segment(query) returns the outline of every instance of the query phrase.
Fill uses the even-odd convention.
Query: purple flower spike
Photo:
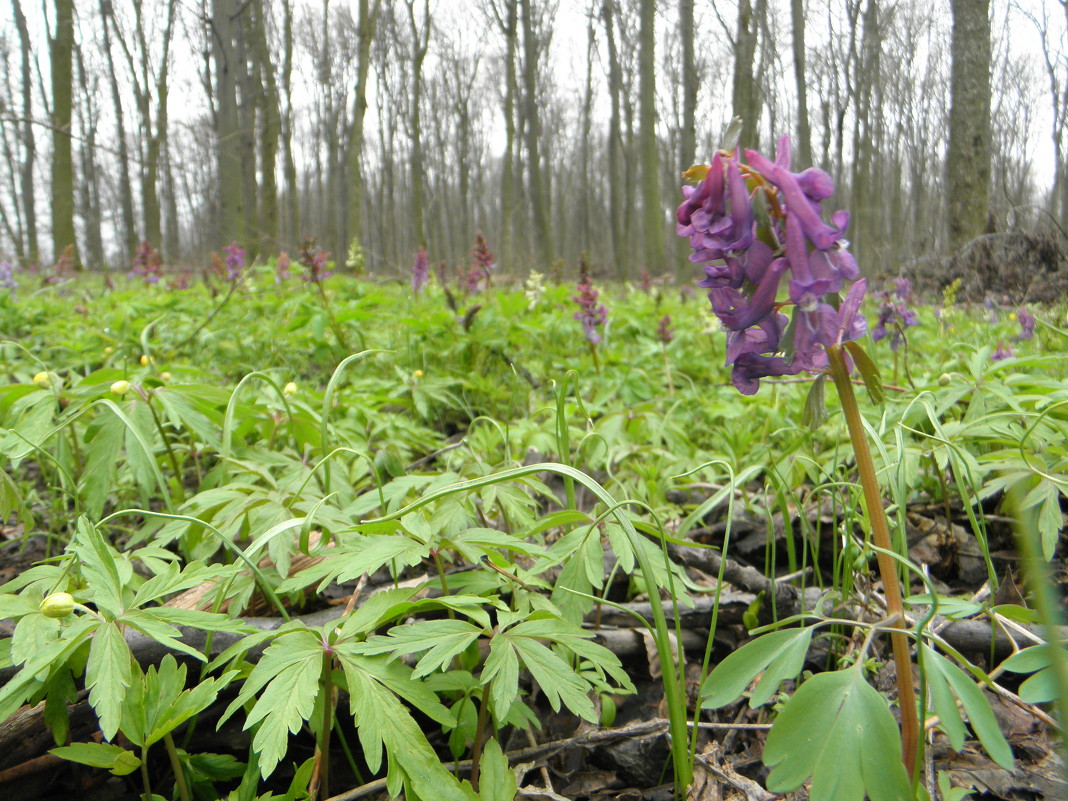
[[[429,265],[428,254],[424,247],[420,246],[419,250],[415,253],[412,271],[412,286],[414,295],[418,295],[428,282],[429,278]]]
[[[1009,358],[1013,358],[1015,355],[1012,350],[1011,346],[1007,346],[1003,342],[999,341],[998,346],[994,353],[991,356],[991,360],[996,362],[1004,360]]]
[[[226,255],[225,262],[227,272],[226,275],[227,280],[234,281],[239,277],[246,264],[245,259],[245,250],[240,247],[234,240],[230,244],[222,249]]]
[[[1017,314],[1017,319],[1020,325],[1020,331],[1016,337],[1017,342],[1033,338],[1035,334],[1036,322],[1036,317],[1025,308],[1021,307]]]
[[[578,285],[579,294],[573,298],[581,309],[572,316],[580,322],[587,340],[593,345],[599,344],[603,340],[596,328],[606,323],[607,315],[607,308],[598,302],[599,293],[592,285],[588,276]]]
[[[677,210],[677,233],[690,239],[692,261],[703,265],[706,277],[698,284],[707,289],[711,308],[728,331],[726,361],[732,368],[732,383],[745,395],[756,393],[760,378],[828,370],[827,350],[864,337],[868,324],[859,310],[867,287],[843,237],[849,223],[849,212],[835,211],[829,224],[822,219],[821,203],[834,193],[833,181],[827,173],[814,167],[797,174],[790,171],[790,141],[781,138],[774,162],[753,151],[745,151],[749,166],[740,164],[738,153],[717,153],[697,187],[683,187],[684,200]],[[767,194],[771,221],[757,224],[750,190]],[[916,316],[901,303],[901,326],[916,324]],[[780,284],[788,272],[788,301],[779,300]],[[885,335],[886,320],[881,318],[875,334]],[[837,298],[845,282],[852,282],[844,298]],[[779,310],[792,305],[792,320]]]

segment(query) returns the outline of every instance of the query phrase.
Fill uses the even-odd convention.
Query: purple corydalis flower
[[[728,331],[726,363],[732,367],[732,382],[744,395],[757,392],[760,377],[791,375],[804,371],[825,371],[829,365],[825,349],[864,337],[868,325],[859,310],[867,287],[843,237],[850,220],[847,211],[834,212],[829,223],[823,221],[821,202],[833,195],[834,187],[830,175],[814,167],[799,174],[791,173],[789,139],[782,138],[774,162],[753,151],[745,151],[748,165],[740,164],[737,152],[717,153],[697,186],[683,188],[684,200],[676,212],[677,233],[690,239],[692,261],[703,263],[706,276],[699,284],[707,289],[711,308]],[[751,193],[764,192],[771,221],[757,225]],[[789,303],[778,300],[780,285],[788,273]],[[854,281],[845,297],[837,301],[844,281]],[[793,306],[793,323],[779,308]]]
[[[991,360],[996,362],[1004,360],[1009,358],[1013,358],[1015,355],[1012,351],[1011,345],[1006,345],[999,340],[997,348],[991,356]]]
[[[919,321],[915,312],[907,307],[907,303],[912,295],[911,284],[907,278],[894,278],[893,288],[875,293],[880,302],[879,316],[875,325],[871,331],[873,341],[878,342],[892,332],[890,342],[891,350],[896,352],[905,340],[904,333],[905,328],[918,325]]]
[[[1035,334],[1036,322],[1036,317],[1025,308],[1021,307],[1017,314],[1017,319],[1020,325],[1020,331],[1016,337],[1017,342],[1033,338]]]
[[[291,278],[290,267],[291,269],[291,260],[287,252],[279,252],[279,255],[276,264],[274,280],[277,285],[287,281]]]
[[[670,344],[674,338],[674,329],[672,326],[670,314],[665,314],[658,324],[657,331],[657,337],[663,345]]]
[[[478,230],[472,251],[473,263],[483,271],[487,275],[495,269],[494,257],[481,231]]]
[[[7,289],[13,292],[19,286],[14,277],[14,265],[6,260],[0,263],[0,289]]]
[[[425,248],[421,246],[415,254],[412,269],[412,278],[411,278],[413,293],[418,295],[429,281],[429,261],[428,254]]]
[[[223,248],[225,254],[226,276],[228,281],[234,281],[239,277],[246,264],[245,257],[245,250],[240,247],[234,240],[230,244]]]
[[[322,248],[317,246],[317,239],[305,236],[299,256],[299,262],[305,271],[301,277],[306,282],[320,284],[333,274],[328,268],[330,254]]]
[[[599,344],[602,339],[596,328],[605,323],[607,316],[607,310],[604,305],[598,303],[599,292],[592,285],[587,275],[582,282],[578,284],[579,294],[572,299],[580,306],[580,310],[573,315],[581,324],[587,340],[593,345]]]
[[[133,258],[133,267],[128,275],[132,278],[138,277],[148,284],[157,284],[162,278],[162,264],[160,254],[148,241],[142,241],[138,246]]]

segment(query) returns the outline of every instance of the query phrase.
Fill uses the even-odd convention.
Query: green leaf
[[[845,346],[854,360],[855,364],[863,379],[869,395],[873,403],[880,404],[884,401],[884,394],[883,383],[877,366],[863,348],[856,342],[845,342]]]
[[[550,649],[533,639],[508,636],[517,653],[545,695],[555,712],[559,710],[561,702],[578,716],[595,723],[598,717],[588,694],[591,688],[573,669]]]
[[[140,767],[141,761],[135,754],[116,745],[108,743],[75,743],[70,745],[51,749],[50,753],[63,759],[98,768],[108,769],[115,775],[120,776],[127,775]]]
[[[479,798],[483,801],[513,801],[518,791],[518,787],[515,774],[510,768],[508,761],[496,739],[491,738],[486,744],[482,753],[480,767]]]
[[[86,671],[86,687],[90,689],[89,701],[99,717],[101,730],[108,741],[112,740],[118,731],[122,716],[123,701],[132,677],[132,655],[116,623],[109,623],[99,627],[92,639]]]
[[[767,671],[756,687],[750,700],[750,706],[755,707],[767,702],[775,693],[782,681],[796,677],[801,671],[812,637],[812,628],[778,630],[764,635],[728,655],[707,677],[701,689],[702,708],[713,709],[724,706],[738,699],[755,678],[763,672]]]
[[[80,563],[80,569],[92,593],[92,599],[98,608],[109,613],[113,617],[120,617],[123,611],[122,591],[124,583],[120,574],[116,556],[96,527],[83,516],[77,519],[75,537],[68,549],[75,553]]]
[[[802,415],[802,425],[812,430],[818,429],[828,418],[825,405],[825,394],[826,374],[820,374],[811,384],[805,400]]]
[[[265,778],[271,774],[287,750],[289,733],[295,734],[310,717],[320,687],[319,680],[322,669],[323,645],[317,635],[305,628],[278,637],[266,650],[258,663],[244,683],[238,696],[230,705],[219,722],[220,726],[239,708],[258,695],[258,699],[247,717],[243,728],[248,729],[262,721],[253,738],[253,748],[259,756],[261,776]]]
[[[1054,701],[1060,693],[1060,689],[1053,666],[1053,659],[1049,648],[1054,647],[1047,644],[1026,648],[1013,655],[1001,664],[1004,669],[1012,672],[1033,674],[1021,684],[1019,692],[1021,698],[1028,703],[1044,703]]]
[[[778,716],[765,745],[764,762],[773,769],[767,780],[768,791],[791,793],[811,777],[810,797],[814,801],[863,801],[866,792],[873,801],[901,801],[912,797],[910,783],[903,766],[898,728],[884,698],[864,681],[863,675],[856,667],[841,671],[819,674],[805,682],[790,699]]]
[[[462,652],[481,635],[482,629],[460,620],[436,620],[395,627],[384,637],[373,637],[360,647],[360,651],[369,655],[391,653],[398,656],[426,651],[415,669],[414,678],[419,678],[446,667],[454,657]]]
[[[959,699],[977,736],[990,757],[1004,770],[1012,770],[1014,762],[1012,751],[999,728],[990,705],[983,693],[963,670],[924,644],[920,646],[924,652],[924,666],[934,693],[935,685],[945,683]],[[952,718],[959,719],[955,703],[944,698],[945,691],[939,690],[943,695],[940,704],[936,697],[936,709],[945,726]],[[962,732],[958,732],[954,721],[947,730],[953,749],[959,751],[963,745]],[[950,728],[958,735],[955,739],[950,733]]]
[[[503,720],[507,715],[512,703],[519,695],[518,681],[519,671],[519,663],[518,656],[513,645],[505,635],[497,634],[490,640],[490,651],[485,663],[481,677],[484,685],[492,681],[490,697],[491,707],[496,720]]]

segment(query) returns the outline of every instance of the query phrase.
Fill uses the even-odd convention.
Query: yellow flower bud
[[[111,393],[120,397],[125,395],[130,390],[130,383],[125,380],[120,380],[113,383],[110,388]]]
[[[286,384],[283,389],[283,395],[290,397],[297,393],[297,387],[296,383],[291,381]]]
[[[418,379],[424,377],[424,371],[420,369],[418,369],[413,372],[413,378]]]
[[[950,375],[948,373],[944,373],[939,377],[938,382],[939,386],[946,387],[944,386],[949,386],[952,380]]]
[[[109,355],[113,353],[113,348],[110,346],[105,346],[104,351],[105,355]]]
[[[51,380],[49,374],[43,371],[36,374],[33,378],[33,384],[38,387],[45,389],[51,388]]]
[[[141,366],[148,366],[151,360],[147,354],[143,354],[140,358],[140,362]]]
[[[160,374],[160,380],[164,383],[168,383],[171,379],[171,374],[166,371]]]
[[[40,604],[39,609],[44,616],[55,619],[65,618],[72,613],[74,606],[74,599],[70,594],[63,592],[50,594]]]

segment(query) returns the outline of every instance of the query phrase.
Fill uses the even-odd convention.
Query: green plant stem
[[[483,745],[488,736],[487,729],[489,722],[489,709],[492,683],[492,679],[483,686],[472,752],[470,782],[477,792],[479,785],[480,762]]]
[[[170,441],[163,427],[160,419],[151,401],[151,393],[147,393],[145,397],[145,403],[148,408],[165,447],[167,453],[174,473],[179,504],[185,501],[185,496],[182,475],[178,463],[177,458]]]
[[[320,790],[324,798],[330,798],[329,785],[329,770],[330,742],[332,727],[333,697],[332,672],[333,662],[333,652],[324,649],[322,670],[320,678],[321,690],[323,697],[323,718],[317,745],[318,749],[318,770],[313,780],[317,790]],[[309,794],[313,800],[318,796],[313,792]]]
[[[869,450],[860,412],[841,348],[833,345],[827,349],[832,377],[839,395],[853,447],[869,522],[875,544],[886,551],[892,551],[893,547],[874,464]],[[896,627],[890,633],[902,723],[901,734],[904,766],[911,779],[915,779],[917,764],[917,753],[920,735],[915,688],[913,683],[909,641],[905,631]],[[877,553],[877,561],[884,588],[888,613],[900,625],[905,620],[900,584],[893,561],[886,553]]]
[[[662,344],[662,349],[664,366],[669,396],[672,397],[675,395],[675,389],[674,385],[670,359],[668,354],[666,345]]]
[[[1049,565],[1042,556],[1039,528],[1037,522],[1036,507],[1023,508],[1023,492],[1018,485],[1010,492],[1010,502],[1016,511],[1016,541],[1025,571],[1026,578],[1049,651],[1051,664],[1059,690],[1055,703],[1060,729],[1060,740],[1062,756],[1068,752],[1068,677],[1068,654],[1060,634],[1063,621],[1054,581]]]
[[[152,801],[152,794],[150,780],[147,763],[147,758],[148,746],[143,746],[141,753],[141,760],[140,769],[144,792],[144,797],[145,801]]]
[[[594,343],[588,342],[595,370],[595,371],[599,376],[601,372],[600,364],[597,347]]]
[[[181,801],[191,801],[191,796],[187,785],[182,767],[172,736],[170,733],[164,735],[164,743],[174,774],[176,784]]]
[[[326,294],[321,280],[315,282],[320,295],[323,307],[327,315],[330,326],[334,333],[340,346],[347,352],[351,350],[346,337],[335,316],[329,299]]]

